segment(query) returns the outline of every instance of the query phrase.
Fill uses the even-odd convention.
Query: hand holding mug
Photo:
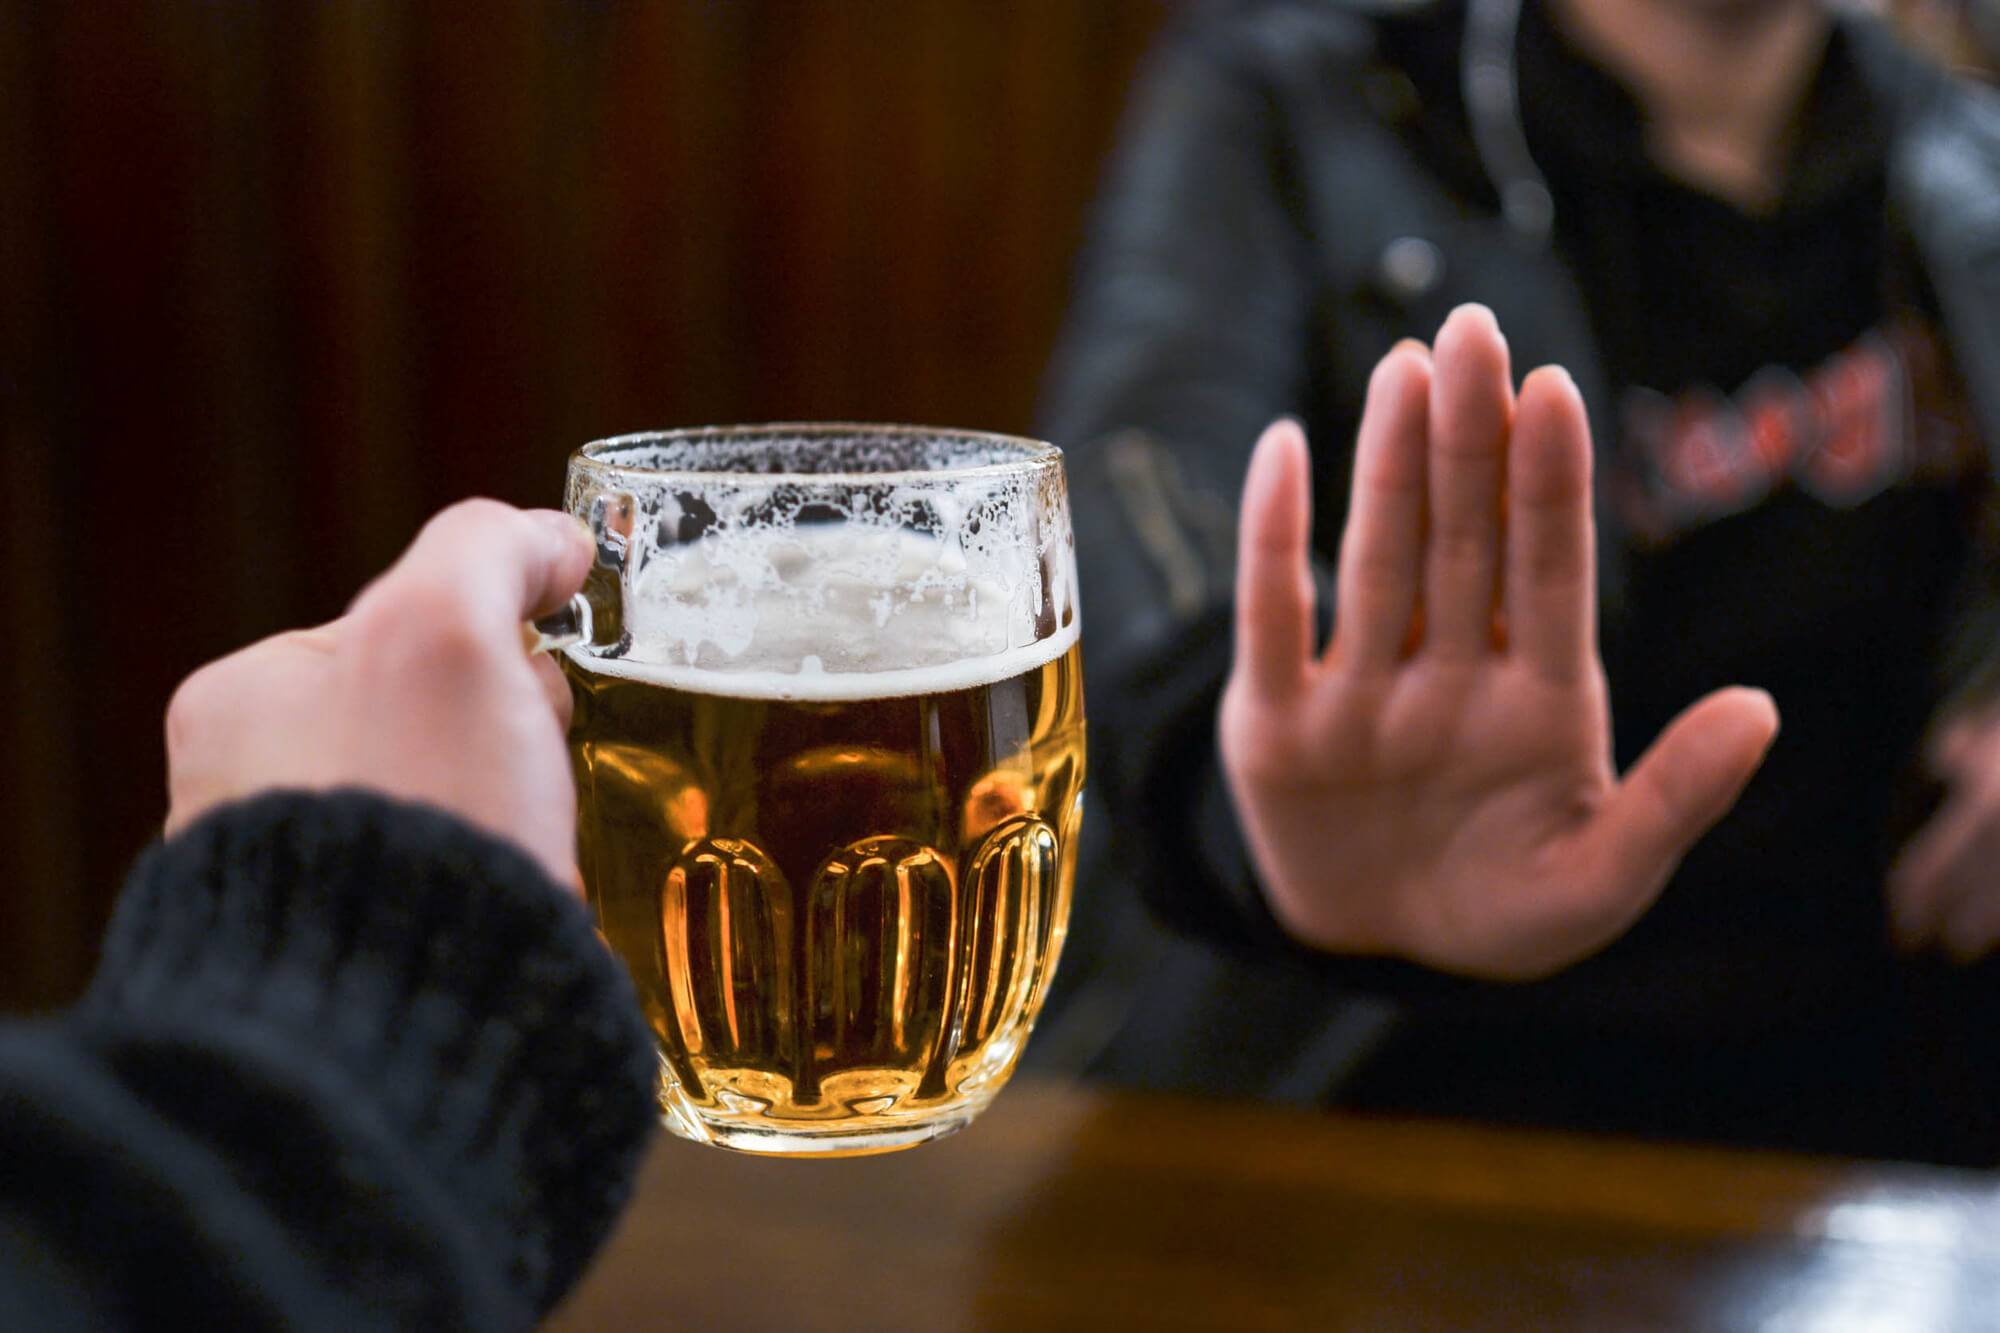
[[[518,511],[493,500],[458,503],[433,518],[394,566],[361,593],[341,619],[315,628],[276,635],[203,667],[177,689],[166,716],[170,806],[166,831],[172,833],[215,805],[276,787],[324,790],[350,784],[436,805],[524,846],[561,882],[574,883],[575,796],[564,744],[570,697],[552,661],[524,651],[522,622],[564,604],[580,586],[591,561],[592,543],[575,519],[550,511]]]

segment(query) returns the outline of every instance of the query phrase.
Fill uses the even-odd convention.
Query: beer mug
[[[1086,760],[1073,545],[1060,451],[1046,444],[989,434],[904,427],[814,424],[715,428],[628,436],[586,444],[570,461],[565,503],[596,535],[597,561],[555,644],[576,703],[570,741],[579,794],[579,864],[602,934],[628,967],[659,1045],[663,1120],[681,1136],[750,1153],[848,1155],[903,1148],[962,1128],[995,1096],[1019,1058],[1063,945]]]

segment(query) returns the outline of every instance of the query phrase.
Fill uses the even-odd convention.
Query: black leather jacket
[[[1430,338],[1454,305],[1478,300],[1495,310],[1519,371],[1544,362],[1567,366],[1583,391],[1600,449],[1612,437],[1602,365],[1573,272],[1547,240],[1551,203],[1515,116],[1508,0],[1442,0],[1432,20],[1464,37],[1457,85],[1428,87],[1384,52],[1385,20],[1335,0],[1272,0],[1231,5],[1195,24],[1155,62],[1101,202],[1072,317],[1046,397],[1043,430],[1069,452],[1078,505],[1098,843],[1135,872],[1160,915],[1203,939],[1268,951],[1286,949],[1248,870],[1213,760],[1214,705],[1227,667],[1234,509],[1251,443],[1276,414],[1300,415],[1316,441],[1316,546],[1330,554],[1345,501],[1345,458],[1372,365],[1400,337]],[[1939,322],[1988,449],[2000,451],[2000,99],[1921,64],[1874,21],[1843,16],[1839,30],[1887,123],[1891,209],[1935,297]],[[1559,1007],[1682,1007],[1686,959],[1712,942],[1620,949],[1540,988]],[[1341,964],[1339,975],[1351,983],[1460,994],[1464,988],[1397,965]],[[1626,545],[1614,516],[1600,506],[1608,625],[1614,625]],[[1956,617],[1965,662],[1982,663],[1996,638],[1984,598]]]

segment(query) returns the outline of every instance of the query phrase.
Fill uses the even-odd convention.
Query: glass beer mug
[[[570,462],[565,506],[593,529],[598,558],[558,648],[576,703],[570,743],[579,792],[579,865],[603,934],[628,967],[659,1045],[664,1122],[687,1138],[758,1153],[840,1155],[900,1149],[962,1128],[995,1096],[1020,1056],[1065,938],[1084,770],[1084,732],[1073,545],[1060,452],[1049,445],[989,434],[855,425],[782,425],[641,434],[587,444]]]

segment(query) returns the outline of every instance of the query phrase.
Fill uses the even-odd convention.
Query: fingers
[[[540,585],[530,584],[522,603],[524,617],[540,616],[557,610],[581,589],[596,557],[596,544],[589,528],[580,518],[562,511],[537,509],[525,511],[525,517],[542,528],[552,542],[553,551],[537,568]]]
[[[589,535],[574,518],[552,510],[521,511],[496,501],[477,499],[454,504],[431,519],[396,564],[357,598],[355,610],[371,599],[380,600],[388,590],[434,599],[442,612],[456,606],[476,621],[482,630],[518,635],[518,622],[557,608],[580,588],[594,554]]]
[[[1236,598],[1235,673],[1263,697],[1282,698],[1299,688],[1314,652],[1314,593],[1310,573],[1310,460],[1303,431],[1296,421],[1281,419],[1267,428],[1255,448],[1246,477],[1239,532]]]
[[[1491,650],[1503,584],[1509,641],[1525,635],[1522,647],[1548,675],[1572,680],[1594,667],[1596,626],[1589,431],[1581,399],[1566,372],[1550,366],[1528,376],[1518,408],[1511,388],[1508,349],[1490,310],[1472,304],[1453,311],[1438,336],[1434,359],[1415,343],[1400,344],[1376,367],[1359,435],[1348,521],[1343,536],[1338,585],[1336,660],[1347,665],[1382,668],[1404,655],[1419,607],[1426,651],[1469,658]]]
[[[1432,371],[1429,349],[1409,341],[1389,351],[1372,375],[1358,437],[1348,516],[1342,538],[1337,580],[1335,660],[1346,666],[1377,670],[1394,664],[1404,651],[1417,604],[1426,525],[1426,456]]]
[[[565,678],[552,655],[545,653],[535,653],[528,657],[538,685],[547,699],[563,731],[567,733],[573,716],[574,697]]]
[[[1989,704],[1958,712],[1937,727],[1928,747],[1932,768],[1946,783],[1947,799],[1900,855],[1887,880],[1891,932],[1902,949],[1913,950],[1939,943],[1956,962],[1970,962],[1991,951],[2000,938],[2000,717]]]
[[[1612,882],[1624,885],[1635,911],[1652,900],[1689,847],[1728,811],[1758,767],[1777,733],[1778,715],[1771,696],[1760,690],[1733,686],[1703,698],[1676,718],[1633,767],[1600,814],[1594,837],[1604,839],[1597,851],[1605,858]]]
[[[1491,650],[1501,562],[1501,501],[1507,442],[1514,411],[1507,345],[1490,310],[1472,304],[1454,309],[1437,336],[1429,408],[1431,438],[1428,480],[1430,524],[1422,578],[1426,648],[1445,656],[1467,657]]]
[[[1576,680],[1594,668],[1596,657],[1595,535],[1591,507],[1591,461],[1589,431],[1581,396],[1565,370],[1546,366],[1530,374],[1522,386],[1507,456],[1507,500],[1504,603],[1509,646],[1554,679]]]
[[[1985,746],[1980,742],[1989,740],[1992,719],[1982,714],[1955,717],[1938,728],[1927,744],[1927,760],[1934,773],[1946,779],[1957,780],[1972,776],[1978,769]]]
[[[552,662],[521,651],[521,620],[560,603],[580,586],[593,556],[591,539],[574,520],[554,513],[525,513],[488,500],[453,506],[431,521],[394,567],[357,597],[348,615],[333,625],[268,640],[196,673],[176,695],[167,718],[171,833],[214,804],[278,787],[318,790],[348,784],[439,806],[524,846],[559,878],[568,879],[574,848],[574,792],[560,725],[570,703]]]
[[[1905,849],[1890,873],[1887,889],[1891,932],[1899,946],[1909,951],[1922,948],[1936,939],[1948,900],[1948,885],[1951,867],[1963,856],[1975,827],[1970,811],[1948,801]]]
[[[1994,821],[1994,796],[1976,787],[1954,795],[1914,840],[1891,872],[1888,889],[1892,934],[1900,947],[1912,951],[1937,943],[1958,963],[1970,962],[1991,950],[2000,936],[2000,825]]]

